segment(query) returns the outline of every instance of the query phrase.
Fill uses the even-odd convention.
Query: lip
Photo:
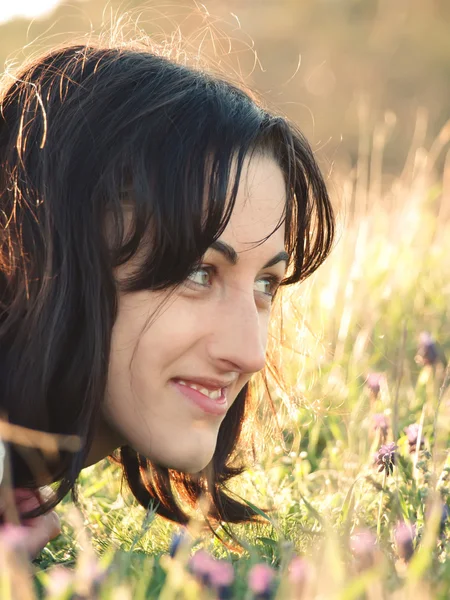
[[[232,385],[235,381],[235,379],[226,381],[212,378],[208,378],[184,376],[178,376],[172,380],[180,380],[193,383],[202,386],[211,391],[216,390],[220,388],[226,388]]]
[[[222,387],[222,394],[220,398],[216,400],[212,399],[199,391],[185,385],[178,383],[177,379],[173,379],[169,381],[184,397],[194,404],[204,412],[211,415],[218,416],[224,416],[228,410],[227,389],[225,386],[216,385],[212,386],[211,380],[187,379],[183,381],[189,381],[193,383],[197,383],[208,389],[217,389],[218,387]],[[205,381],[209,381],[209,386],[204,383]]]

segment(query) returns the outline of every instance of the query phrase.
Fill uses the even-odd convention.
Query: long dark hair
[[[279,164],[285,176],[287,200],[283,218],[286,225],[286,247],[292,260],[284,285],[300,281],[315,271],[331,250],[334,230],[333,213],[325,185],[309,144],[294,125],[264,109],[249,93],[217,76],[170,60],[157,51],[122,45],[117,48],[91,44],[60,47],[24,67],[8,84],[1,95],[0,132],[0,409],[11,423],[54,434],[77,434],[83,442],[80,452],[63,452],[46,466],[54,482],[59,482],[53,499],[31,514],[36,515],[55,506],[68,491],[73,489],[90,447],[106,387],[112,329],[116,318],[118,285],[113,273],[116,267],[132,259],[151,235],[150,251],[140,261],[140,267],[124,284],[124,291],[169,289],[182,282],[225,228],[232,212],[244,158],[254,151],[270,153]],[[211,515],[220,521],[239,522],[253,518],[254,512],[227,493],[226,482],[244,469],[233,462],[250,392],[245,385],[223,421],[209,475],[194,476],[162,468],[125,445],[117,456],[134,496],[145,507],[155,500],[160,515],[183,524],[188,518],[180,498],[192,506],[203,492],[211,498]],[[36,487],[36,478],[17,444],[10,444],[14,486]],[[130,204],[133,215],[131,231],[124,227],[124,201]]]

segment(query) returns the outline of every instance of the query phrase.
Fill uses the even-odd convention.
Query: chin
[[[134,440],[132,447],[139,453],[144,456],[153,463],[161,467],[188,474],[193,474],[198,473],[207,467],[213,459],[217,443],[217,435],[202,436],[193,434],[194,439],[183,439],[181,435],[178,436],[178,444],[173,442],[175,436],[162,436],[151,445],[148,444],[148,440]]]
[[[187,474],[191,474],[191,475],[199,473],[206,468],[211,461],[206,462],[208,463],[197,464],[196,466],[191,465],[183,468],[181,469],[177,469],[177,471]]]
[[[214,451],[210,453],[206,454],[201,457],[197,455],[194,457],[183,456],[185,457],[173,457],[170,459],[161,457],[161,460],[157,461],[159,465],[176,471],[188,474],[194,474],[198,473],[207,467],[213,459]]]
[[[188,461],[174,461],[169,464],[163,465],[168,468],[182,473],[190,474],[194,474],[198,473],[207,467],[210,463],[212,459],[212,455],[208,460],[200,461],[199,460],[187,462]]]

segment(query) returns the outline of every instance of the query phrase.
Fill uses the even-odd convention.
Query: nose
[[[208,350],[211,359],[217,364],[228,370],[233,370],[244,373],[255,373],[264,368],[268,328],[268,319],[259,313],[255,303],[253,293],[247,297],[240,296],[239,298],[228,299],[223,301],[214,320],[213,333],[210,339]]]

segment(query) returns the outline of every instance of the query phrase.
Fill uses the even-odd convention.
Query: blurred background
[[[211,0],[203,4],[186,0],[155,1],[57,0],[0,0],[0,70],[6,64],[10,68],[43,49],[69,39],[110,27],[111,23],[130,18],[157,40],[183,38],[187,50],[200,51],[231,74],[240,77],[269,104],[297,122],[322,158],[333,169],[344,167],[347,174],[357,162],[358,155],[370,154],[373,145],[383,144],[383,186],[403,169],[412,145],[429,147],[450,116],[450,2],[443,0]],[[445,164],[445,153],[437,158],[438,169]]]

